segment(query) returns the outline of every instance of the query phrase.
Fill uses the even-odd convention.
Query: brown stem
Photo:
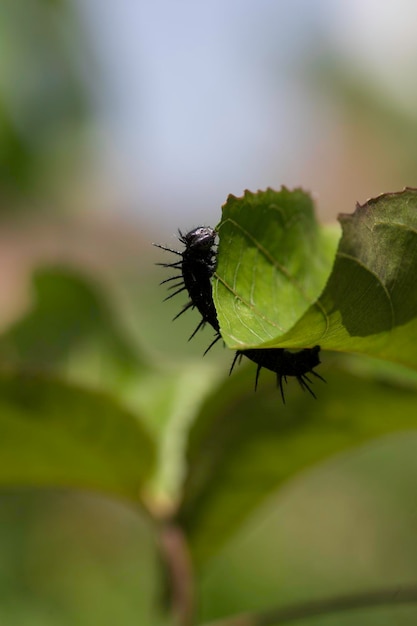
[[[179,626],[192,626],[194,613],[194,586],[192,566],[187,543],[182,530],[177,526],[172,523],[167,523],[162,526],[160,534],[160,540],[162,553],[167,569],[171,610]]]
[[[399,587],[395,588],[334,597],[281,608],[274,609],[254,614],[243,614],[212,622],[205,626],[274,626],[321,615],[332,613],[380,606],[397,605],[417,602],[417,587]]]

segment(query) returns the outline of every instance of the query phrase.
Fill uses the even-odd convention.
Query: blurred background
[[[55,365],[61,374],[104,384],[106,349],[127,367],[134,358],[125,347],[125,332],[138,351],[159,359],[189,359],[207,345],[206,337],[184,346],[191,321],[179,320],[174,332],[169,320],[179,307],[160,304],[164,294],[158,283],[164,276],[152,265],[162,257],[151,245],[152,240],[176,247],[176,229],[188,230],[201,224],[216,225],[227,194],[268,187],[301,186],[314,194],[320,219],[329,220],[380,193],[417,185],[417,6],[413,0],[352,0],[336,3],[329,0],[240,0],[199,2],[80,0],[1,0],[0,11],[0,322],[3,332],[0,347],[4,359]],[[207,618],[238,609],[242,588],[249,606],[266,606],[278,597],[308,597],[311,589],[325,590],[335,574],[316,562],[325,549],[337,545],[333,563],[343,563],[338,591],[355,575],[370,584],[417,574],[416,518],[417,504],[409,477],[413,454],[395,441],[391,447],[363,452],[357,465],[353,461],[337,466],[346,487],[342,495],[333,468],[315,476],[315,485],[299,486],[284,507],[286,524],[274,524],[275,505],[243,532],[243,538],[206,575],[202,612]],[[149,529],[143,520],[115,504],[82,496],[9,492],[0,498],[0,622],[9,624],[115,624],[150,623],[158,572]],[[264,520],[267,533],[276,533],[276,552],[289,573],[283,581],[282,569],[267,570],[262,588],[251,592],[248,580],[230,584],[248,558],[257,570]],[[308,493],[314,516],[320,502],[339,499],[325,533],[313,524],[305,561],[287,547],[294,541],[300,545],[296,521]],[[94,320],[95,361],[83,341],[93,334],[92,326],[81,322],[86,287],[99,311],[102,294],[107,306],[101,335]],[[75,336],[64,333],[55,320],[68,308],[78,313]],[[384,495],[381,463],[390,467],[396,504]],[[412,623],[406,611],[396,614],[397,623]],[[118,321],[109,332],[107,305]],[[207,359],[230,360],[221,350]],[[374,624],[395,623],[378,615]],[[407,472],[396,460],[409,458]],[[356,554],[348,545],[363,546]],[[62,293],[72,296],[62,304]]]

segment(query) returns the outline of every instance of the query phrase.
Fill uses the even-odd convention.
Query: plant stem
[[[160,538],[162,552],[167,568],[170,597],[171,610],[179,626],[192,626],[194,613],[194,585],[192,567],[187,543],[183,531],[177,526],[172,523],[167,523],[162,526]]]
[[[205,626],[274,626],[308,618],[325,615],[331,613],[375,607],[413,603],[417,603],[417,586],[401,587],[375,591],[371,591],[343,596],[337,596],[330,598],[313,601],[281,608],[272,609],[264,612],[242,614],[211,622]]]

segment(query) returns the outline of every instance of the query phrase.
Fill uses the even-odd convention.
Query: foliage
[[[349,216],[341,216],[342,232],[317,224],[310,196],[301,190],[268,191],[244,194],[243,198],[228,197],[218,229],[219,235],[218,265],[214,282],[214,297],[224,340],[229,347],[310,347],[316,344],[338,353],[325,353],[321,370],[328,384],[317,383],[317,402],[290,381],[287,406],[283,406],[267,374],[253,394],[254,367],[239,367],[230,378],[202,360],[170,368],[152,360],[131,342],[98,285],[70,270],[45,268],[35,276],[35,301],[30,311],[4,332],[0,345],[3,368],[0,377],[0,484],[4,487],[29,486],[95,490],[129,502],[146,512],[160,541],[171,588],[172,610],[183,625],[193,623],[192,580],[266,498],[316,464],[380,436],[416,428],[417,377],[396,364],[417,368],[417,293],[414,279],[417,269],[417,190],[410,189],[372,199]],[[386,360],[386,365],[359,367],[344,352],[359,352]],[[92,384],[91,367],[96,353],[110,366]]]
[[[85,132],[92,109],[84,78],[92,71],[92,58],[73,3],[68,0],[30,0],[24,3],[5,0],[0,4],[0,38],[2,45],[0,64],[0,191],[2,198],[0,213],[14,213],[17,209],[36,210],[50,192],[58,190],[57,180],[65,173],[64,193],[68,193],[69,172],[75,168],[87,146]],[[42,202],[34,202],[34,198],[42,198]]]

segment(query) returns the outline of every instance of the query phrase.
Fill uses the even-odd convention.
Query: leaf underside
[[[246,192],[243,198],[230,197],[223,209],[223,217],[219,227],[219,244],[218,265],[213,291],[223,337],[229,347],[242,349],[261,345],[267,347],[309,347],[319,344],[323,349],[364,353],[417,368],[417,215],[417,190],[408,188],[401,192],[382,195],[358,206],[352,215],[340,215],[342,235],[336,252],[334,231],[328,231],[316,223],[310,197],[300,190],[275,192],[270,190],[256,194]]]

